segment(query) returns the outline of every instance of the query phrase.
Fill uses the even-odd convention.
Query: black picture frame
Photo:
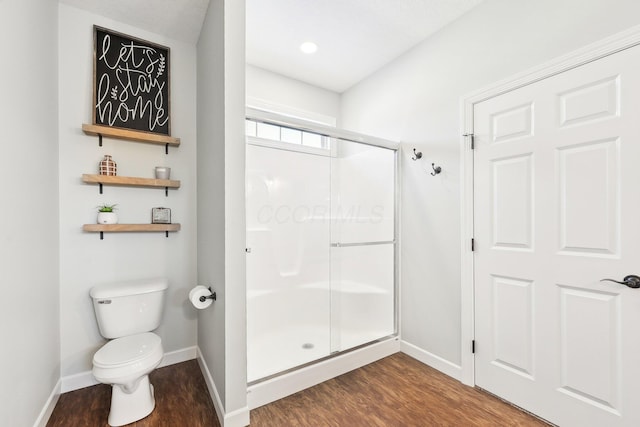
[[[94,64],[93,87],[93,124],[164,135],[171,135],[170,105],[170,48],[94,25]]]

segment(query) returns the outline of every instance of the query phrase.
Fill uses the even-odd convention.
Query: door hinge
[[[471,251],[473,252],[475,249],[475,240],[473,237],[471,240]]]
[[[471,150],[474,150],[475,146],[474,135],[473,133],[469,133],[467,134],[463,134],[464,138],[465,137],[469,136],[470,138],[470,146]]]
[[[471,349],[472,353],[475,354],[475,340],[472,340]]]

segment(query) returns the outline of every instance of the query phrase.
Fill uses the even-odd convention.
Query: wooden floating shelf
[[[82,130],[89,135],[110,137],[118,139],[123,139],[138,142],[150,143],[163,145],[180,146],[180,138],[172,137],[167,135],[157,134],[139,131],[131,130],[100,125],[82,124]]]
[[[174,223],[170,224],[83,224],[83,231],[92,232],[170,232],[179,231],[182,226],[178,223]]]
[[[93,174],[83,174],[82,177],[83,182],[88,183],[122,186],[151,187],[170,188],[179,188],[182,183],[178,180],[168,180],[148,178],[113,176]]]

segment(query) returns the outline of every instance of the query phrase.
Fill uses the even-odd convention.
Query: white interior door
[[[640,290],[600,280],[607,277],[621,280],[625,275],[640,274],[640,67],[640,47],[635,47],[479,103],[474,108],[474,130],[476,145],[474,154],[475,302],[475,384],[561,426],[640,426]]]

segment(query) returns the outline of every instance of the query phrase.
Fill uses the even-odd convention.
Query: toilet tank
[[[101,285],[93,287],[90,291],[97,321],[101,335],[106,338],[111,339],[154,330],[159,326],[162,316],[165,292],[168,287],[168,281],[163,278],[156,278]]]

